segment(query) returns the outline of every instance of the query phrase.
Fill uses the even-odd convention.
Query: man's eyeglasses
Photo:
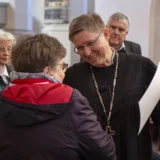
[[[101,30],[97,37],[95,37],[97,38],[89,42],[82,46],[76,47],[74,48],[74,52],[75,52],[79,54],[80,54],[84,52],[84,48],[87,47],[95,46],[93,45],[96,43],[100,36],[103,30]]]
[[[61,65],[62,66],[62,70],[65,71],[66,71],[66,70],[68,67],[69,66],[68,63],[63,62],[63,63],[57,65]]]

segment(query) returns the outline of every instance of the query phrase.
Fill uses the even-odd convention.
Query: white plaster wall
[[[72,19],[76,17],[82,15],[80,14],[84,14],[88,12],[88,0],[69,0],[70,4],[68,5],[70,5],[70,9],[69,14],[70,12],[69,17],[69,18],[70,23]],[[74,49],[73,49],[74,47],[72,43],[71,42],[71,46],[70,53],[71,51],[70,56],[71,60],[70,63],[71,65],[80,61],[80,56],[75,53],[74,54]],[[67,37],[68,39],[68,34]]]
[[[7,24],[5,28],[6,29],[17,31],[21,32],[22,33],[31,32],[40,33],[42,28],[45,26],[43,26],[44,18],[44,0],[8,0],[9,5],[7,9]]]
[[[9,3],[9,0],[0,0],[0,2],[7,3]]]
[[[129,0],[131,1],[125,0],[70,0],[70,12],[69,19],[70,21],[81,14],[89,12],[96,12],[101,15],[105,23],[106,23],[110,15],[116,12],[122,12],[128,16],[130,20],[130,29],[129,33],[127,37],[128,40],[134,41],[140,44],[142,48],[143,55],[149,57],[156,63],[158,63],[160,59],[160,34],[159,30],[160,22],[160,0]],[[43,27],[44,10],[43,5],[45,0],[0,0],[0,2],[8,2],[9,4],[7,18],[7,24],[6,29],[10,29],[35,30],[38,34],[40,29]],[[68,48],[71,47],[68,50],[67,60],[72,64],[79,61],[79,57],[73,51],[73,44],[72,46],[68,39],[68,33],[66,29],[64,34],[55,30],[54,33],[61,42]],[[39,25],[37,25],[38,27],[33,26],[33,19],[36,19]]]
[[[44,8],[45,4],[44,0],[30,0],[31,2],[30,7],[31,5],[30,11],[32,14],[32,18],[31,16],[32,20],[32,28],[33,32],[38,34],[39,33],[41,32],[42,28],[44,28]]]
[[[70,5],[69,10],[69,21],[70,21],[74,18],[82,14],[87,13],[88,7],[88,0],[69,0],[69,7]]]
[[[96,12],[101,15],[105,23],[106,23],[110,15],[116,12],[122,12],[127,15],[130,20],[130,29],[129,33],[127,37],[128,40],[134,41],[140,44],[142,48],[143,55],[148,57],[149,53],[148,54],[149,48],[149,31],[150,5],[150,0],[107,0],[95,0],[95,12]]]
[[[31,20],[33,19],[29,18],[33,16],[32,15],[30,11],[29,10],[30,4],[28,3],[32,0],[8,0],[9,5],[7,9],[7,24],[5,28],[7,29],[16,30],[30,30],[32,29],[30,23],[31,25]]]
[[[53,36],[57,38],[65,47],[67,51],[67,54],[65,60],[69,65],[71,65],[75,63],[80,61],[80,57],[75,52],[74,54],[73,45],[69,40],[68,37],[68,30],[69,24],[54,24],[52,25],[46,25],[45,28],[43,28],[42,32],[44,33],[48,33],[48,34]],[[87,0],[69,0],[69,21],[70,21],[74,18],[82,14],[87,13],[88,6],[87,4]]]
[[[20,30],[32,30],[32,19],[31,0],[14,0],[15,2],[15,6],[14,10],[15,14],[15,23],[14,21],[15,26],[14,27]]]
[[[71,55],[72,51],[71,50],[71,44],[69,40],[68,39],[68,24],[56,24],[48,26],[42,30],[42,33],[46,33],[50,35],[51,36],[56,37],[64,46],[66,48],[67,54],[65,58],[65,62],[69,64],[70,66],[71,62]]]

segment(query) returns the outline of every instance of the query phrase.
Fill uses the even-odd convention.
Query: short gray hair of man
[[[114,20],[125,23],[127,27],[128,31],[129,29],[129,21],[128,17],[124,14],[119,12],[115,12],[117,13],[112,14],[109,19],[107,23],[107,26],[110,24],[111,20]]]

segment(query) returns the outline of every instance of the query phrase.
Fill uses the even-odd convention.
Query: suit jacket
[[[128,41],[124,41],[125,49],[126,50],[123,49],[117,52],[119,53],[134,54],[142,55],[141,48],[142,47],[138,44],[134,42]]]

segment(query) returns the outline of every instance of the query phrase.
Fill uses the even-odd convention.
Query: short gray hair
[[[72,42],[74,36],[78,33],[82,31],[90,31],[99,33],[102,29],[105,29],[105,24],[100,16],[101,15],[99,15],[95,13],[86,13],[88,14],[83,14],[78,17],[74,18],[70,24],[69,29],[69,38]]]
[[[110,23],[112,19],[113,21],[113,19],[118,21],[123,22],[126,24],[128,31],[129,29],[129,24],[130,26],[129,21],[129,20],[127,16],[124,14],[119,12],[115,12],[117,13],[112,14],[109,19],[107,23],[107,27]]]
[[[37,73],[42,72],[45,67],[48,66],[53,67],[53,68],[57,66],[57,63],[58,61],[66,56],[66,50],[59,40],[54,37],[50,36],[46,34],[38,34],[34,35],[30,34],[26,34],[19,37],[18,38],[15,44],[12,49],[11,58],[12,64],[15,70],[15,71],[20,72]]]
[[[15,37],[12,33],[4,31],[5,30],[0,29],[0,40],[9,41],[7,40],[12,41],[16,40],[15,39]]]

